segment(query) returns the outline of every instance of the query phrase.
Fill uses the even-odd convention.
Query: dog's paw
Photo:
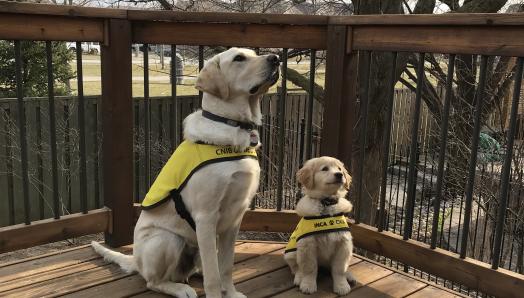
[[[296,274],[294,277],[294,285],[296,286],[300,286],[300,285],[302,281],[302,276],[300,274]]]
[[[302,280],[299,287],[300,291],[305,294],[311,294],[316,292],[317,290],[317,286],[316,281],[310,281]]]
[[[186,284],[177,284],[177,287],[172,288],[172,295],[178,298],[197,298],[198,296],[195,290],[190,286]]]
[[[346,274],[346,278],[350,286],[352,287],[356,286],[357,282],[356,278],[350,273],[352,272],[347,271]]]
[[[341,296],[346,295],[351,291],[351,287],[347,281],[343,281],[345,282],[335,283],[333,286],[333,290],[337,295]]]

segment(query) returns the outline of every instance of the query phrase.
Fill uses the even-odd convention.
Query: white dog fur
[[[311,294],[317,291],[317,272],[319,266],[330,269],[333,280],[333,291],[339,295],[344,295],[349,293],[351,289],[350,283],[356,281],[348,270],[353,250],[352,237],[350,231],[342,231],[308,236],[297,241],[297,251],[286,253],[284,257],[294,275],[294,282],[303,293]],[[300,217],[309,216],[332,215],[339,213],[349,213],[352,209],[352,205],[345,197],[351,183],[351,178],[344,166],[339,160],[331,157],[319,157],[307,161],[297,173],[297,179],[302,184],[304,196],[299,200],[295,209]],[[338,197],[338,203],[328,206],[322,206],[321,200],[327,197]],[[343,173],[343,180],[336,180],[337,174]]]
[[[149,289],[178,297],[197,297],[196,291],[184,282],[202,266],[206,297],[246,297],[235,289],[232,278],[234,254],[234,245],[242,217],[258,187],[260,170],[258,162],[252,158],[232,161],[214,163],[202,168],[193,175],[181,192],[184,203],[196,223],[196,232],[177,214],[173,200],[149,210],[143,210],[134,230],[134,247],[133,256],[127,256],[106,248],[96,242],[92,243],[94,249],[108,260],[117,263],[126,271],[138,271],[145,280]],[[278,78],[278,57],[274,55],[257,56],[253,50],[232,48],[215,56],[208,61],[198,76],[196,87],[203,92],[202,108],[210,112],[234,120],[261,124],[260,98]],[[239,146],[243,149],[250,145],[250,132],[242,129],[204,118],[200,110],[188,116],[184,122],[184,138],[193,142],[202,141],[217,145],[232,145]],[[253,131],[258,137],[258,131]]]

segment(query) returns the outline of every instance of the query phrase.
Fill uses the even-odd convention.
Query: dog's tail
[[[114,251],[103,246],[99,243],[95,241],[91,241],[91,245],[95,251],[103,257],[106,261],[115,263],[119,265],[123,270],[129,273],[136,272],[137,270],[135,261],[133,255],[126,255],[119,252]]]

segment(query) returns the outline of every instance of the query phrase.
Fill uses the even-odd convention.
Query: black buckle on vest
[[[210,120],[223,123],[233,127],[239,127],[245,130],[249,131],[253,130],[257,127],[254,123],[248,122],[243,122],[223,117],[212,113],[205,110],[202,110],[202,116]]]

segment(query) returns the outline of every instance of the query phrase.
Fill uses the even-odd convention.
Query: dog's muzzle
[[[278,80],[280,75],[279,69],[280,65],[280,60],[278,56],[276,55],[269,55],[267,59],[267,60],[270,65],[271,70],[265,80],[261,83],[251,88],[249,91],[250,94],[255,94],[259,91],[261,87],[266,85],[271,86],[275,84]]]

